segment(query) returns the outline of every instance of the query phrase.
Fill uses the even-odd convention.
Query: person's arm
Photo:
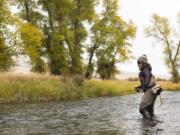
[[[139,76],[140,85],[135,87],[136,88],[134,88],[136,92],[140,92],[142,90],[141,86],[142,88],[142,82],[143,84],[141,77],[142,79],[142,71],[141,73],[140,71]]]

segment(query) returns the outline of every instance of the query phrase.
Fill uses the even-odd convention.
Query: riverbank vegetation
[[[45,75],[23,75],[1,74],[0,77],[0,103],[14,103],[37,102],[55,101],[70,100],[76,100],[90,98],[106,96],[119,96],[124,95],[131,94],[135,93],[134,88],[135,86],[140,85],[138,81],[113,80],[85,80],[79,76],[75,76],[70,78],[68,77],[61,77]],[[173,83],[166,81],[162,82],[159,82],[162,86],[164,90],[180,90],[180,83],[173,84]]]
[[[0,71],[7,71],[17,64],[14,57],[25,56],[28,58],[31,65],[31,71],[39,73],[49,72],[54,75],[81,74],[79,75],[85,74],[85,77],[91,79],[94,72],[98,73],[102,79],[108,79],[113,78],[118,71],[116,64],[124,62],[132,58],[131,47],[131,42],[135,37],[137,28],[132,20],[126,21],[118,14],[119,4],[119,0],[85,0],[41,0],[0,0]],[[99,6],[103,8],[103,9],[100,13],[95,10]],[[86,58],[82,57],[85,53],[88,57]]]
[[[136,78],[125,81],[112,80],[116,75],[120,73],[118,65],[134,58],[131,48],[132,46],[132,40],[136,37],[137,27],[132,20],[125,20],[119,13],[119,0],[32,0],[0,0],[0,72],[6,72],[13,71],[14,66],[18,65],[17,58],[21,58],[21,56],[29,62],[32,72],[42,74],[40,75],[35,74],[23,76],[10,74],[0,74],[0,103],[33,102],[55,101],[64,100],[72,100],[96,97],[105,96],[116,96],[134,93],[134,87],[138,85],[138,79]],[[179,90],[179,73],[180,45],[179,41],[170,42],[173,38],[169,40],[172,31],[166,18],[154,15],[152,23],[145,32],[147,37],[157,37],[164,46],[164,53],[166,57],[166,62],[171,72],[171,80],[177,84],[170,83],[169,81],[160,79],[162,85],[165,90]],[[94,74],[103,80],[94,80]],[[158,24],[157,29],[153,24]],[[51,76],[43,74],[51,74]]]

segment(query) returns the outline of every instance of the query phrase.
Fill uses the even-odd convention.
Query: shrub
[[[130,77],[126,80],[129,81],[139,81],[139,78],[137,77]]]
[[[85,80],[83,76],[81,75],[74,75],[72,78],[73,83],[77,86],[82,86],[83,85]]]

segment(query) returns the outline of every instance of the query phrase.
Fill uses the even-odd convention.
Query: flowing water
[[[7,105],[0,105],[0,135],[156,135],[154,134],[163,135],[180,135],[180,92],[162,92],[163,104],[161,108],[159,96],[155,105],[155,111],[156,117],[152,120],[144,120],[138,111],[139,103],[142,95],[140,94],[118,97],[106,97],[90,99],[79,101],[69,102],[47,103],[41,104]]]

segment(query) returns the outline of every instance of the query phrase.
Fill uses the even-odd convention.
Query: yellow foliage
[[[42,46],[42,43],[43,35],[41,31],[36,27],[29,23],[21,23],[20,27],[19,28],[22,41],[22,44],[24,52],[32,59],[36,59],[39,55],[38,52],[38,48],[39,50]]]

